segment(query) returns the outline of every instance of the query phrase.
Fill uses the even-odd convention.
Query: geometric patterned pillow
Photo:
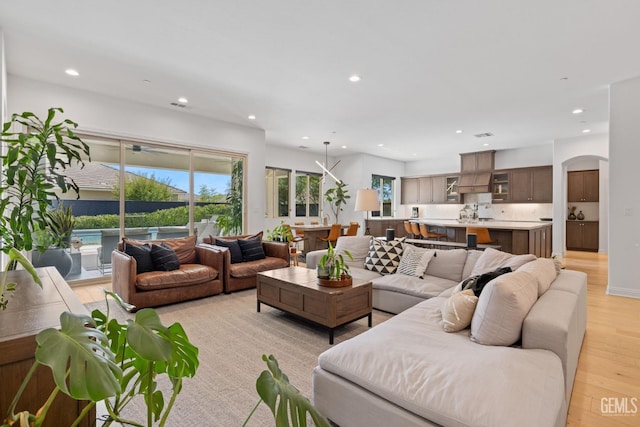
[[[369,252],[365,259],[365,268],[369,270],[377,272],[384,275],[395,273],[401,259],[403,251],[403,241],[395,240],[389,242],[372,239],[369,249]]]

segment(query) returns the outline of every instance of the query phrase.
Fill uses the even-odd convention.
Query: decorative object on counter
[[[415,218],[414,219],[419,217],[419,207],[415,206],[413,207],[412,208],[412,213],[411,218]]]
[[[577,219],[580,220],[584,220],[585,218],[585,217],[582,211],[580,210],[578,214],[577,215]]]
[[[471,207],[467,204],[466,203],[462,209],[461,209],[459,213],[459,217],[458,221],[462,223],[473,222],[477,222],[478,218],[478,214],[477,209],[475,209]]]
[[[466,235],[467,239],[467,249],[477,249],[477,234],[473,233],[470,233]]]
[[[574,220],[576,219],[576,215],[575,212],[576,208],[577,207],[574,206],[570,207],[570,212],[568,216],[569,221],[570,220]]]

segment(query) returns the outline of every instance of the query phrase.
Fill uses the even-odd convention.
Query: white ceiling
[[[324,154],[324,140],[331,140],[330,155],[363,152],[404,161],[441,157],[453,153],[544,144],[558,138],[580,136],[586,127],[594,133],[608,132],[608,84],[640,75],[640,1],[634,0],[481,0],[135,0],[88,1],[84,0],[1,0],[0,27],[4,32],[8,73],[93,91],[167,108],[182,95],[190,100],[184,112],[266,129],[267,144],[297,148],[301,144]],[[76,79],[65,75],[63,71],[71,66],[81,73]],[[496,136],[480,140],[472,135],[490,131]],[[350,74],[360,74],[363,80],[355,84],[348,81]],[[586,110],[582,115],[570,114],[577,106]],[[247,119],[249,113],[258,116],[253,122]]]

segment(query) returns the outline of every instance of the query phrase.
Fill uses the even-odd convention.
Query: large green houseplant
[[[0,249],[8,255],[13,248],[19,251],[31,251],[34,246],[33,236],[36,231],[45,229],[47,225],[47,213],[58,196],[57,192],[66,193],[71,190],[78,193],[79,189],[75,182],[65,174],[65,169],[74,164],[84,165],[83,156],[90,161],[90,149],[74,132],[78,124],[68,119],[57,120],[56,114],[64,112],[61,108],[50,108],[44,121],[30,111],[12,115],[11,120],[3,125],[0,141],[4,146],[0,184]],[[3,286],[0,290],[0,301],[5,301],[6,307],[7,288]],[[14,269],[17,265],[16,257],[10,257],[8,269]],[[37,276],[33,278],[39,283]]]
[[[162,324],[156,311],[152,309],[144,309],[137,312],[135,318],[124,323],[109,318],[108,303],[106,313],[94,309],[91,317],[64,312],[60,318],[60,329],[50,328],[42,331],[35,337],[38,344],[34,363],[12,401],[2,427],[14,425],[22,427],[41,425],[56,395],[61,392],[75,399],[89,401],[73,425],[77,425],[97,402],[104,400],[109,415],[102,425],[107,426],[114,422],[139,427],[158,425],[164,426],[185,378],[194,376],[199,365],[198,350],[189,340],[180,323],[175,323],[167,327]],[[50,397],[36,413],[20,412],[16,405],[39,364],[51,369],[56,386],[52,391]],[[136,397],[142,397],[147,409],[144,423],[123,418],[120,412]],[[167,376],[173,385],[167,400],[158,386],[160,376]],[[107,290],[106,294],[111,296],[123,306],[128,306],[115,294]]]
[[[337,181],[335,187],[328,189],[324,194],[325,199],[329,204],[332,211],[335,217],[335,223],[339,225],[339,213],[343,210],[342,206],[345,205],[350,197],[346,188],[344,188],[348,185],[341,181]]]

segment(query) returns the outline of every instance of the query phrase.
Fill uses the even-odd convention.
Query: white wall
[[[640,76],[632,79],[612,84],[610,90],[610,153],[609,217],[610,221],[609,234],[608,294],[636,297],[640,299],[640,229],[637,224],[640,213],[640,192],[637,187],[640,182],[640,168],[637,163],[640,158],[640,99]]]
[[[6,68],[5,51],[4,38],[4,34],[0,29],[0,123],[4,123],[8,121],[7,110],[7,77]]]
[[[595,134],[573,138],[559,139],[554,142],[553,173],[553,253],[562,256],[565,252],[566,229],[565,222],[568,214],[567,207],[567,172],[569,168],[576,170],[588,165],[599,165],[600,160],[607,160],[609,156],[609,138],[607,134]],[[602,212],[607,210],[607,200],[601,196],[606,189],[600,193],[599,211],[600,229],[600,251],[607,252],[608,248],[607,243],[608,216]],[[602,168],[600,172],[600,186],[604,182],[608,182],[607,168]]]
[[[449,156],[444,158],[430,159],[413,161],[405,163],[405,171],[403,176],[418,176],[440,174],[450,173],[454,172],[456,173],[460,171],[460,156]]]
[[[546,166],[553,164],[553,142],[521,148],[502,150],[497,150],[495,154],[495,169],[505,169],[525,167]]]
[[[13,112],[31,111],[42,116],[49,107],[63,107],[66,117],[78,123],[81,131],[102,133],[125,138],[135,138],[144,140],[168,142],[178,145],[222,150],[240,154],[248,154],[246,173],[248,208],[246,219],[247,232],[252,233],[264,229],[264,205],[265,130],[256,129],[163,108],[155,107],[70,88],[9,75],[8,80],[8,111]]]

